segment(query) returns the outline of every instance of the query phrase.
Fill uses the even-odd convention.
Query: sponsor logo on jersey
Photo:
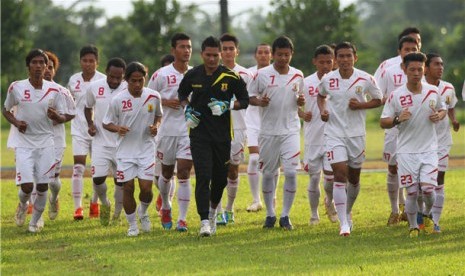
[[[228,87],[228,83],[221,83],[221,91],[223,92],[227,91]]]
[[[202,88],[202,84],[192,84],[192,88]]]

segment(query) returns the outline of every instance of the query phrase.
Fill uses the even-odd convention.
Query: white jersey
[[[148,84],[148,88],[149,88],[160,93],[161,99],[178,99],[178,92],[179,85],[185,75],[175,69],[173,63],[161,68],[152,75]],[[176,109],[165,107],[164,109],[162,121],[158,131],[160,136],[188,136],[188,129],[185,120],[184,112],[182,108]],[[188,70],[193,68],[189,65]]]
[[[462,89],[462,100],[465,101],[465,81],[464,81]]]
[[[245,119],[246,113],[246,109],[243,109],[239,110],[231,110],[231,114],[232,122],[233,129],[240,130],[245,130],[246,128],[246,117]],[[237,64],[236,64],[234,68],[232,70],[238,74],[245,82],[245,83],[249,86],[253,77],[252,73],[247,69]],[[235,101],[236,100],[235,95],[231,101]]]
[[[327,96],[327,109],[329,113],[329,119],[325,125],[325,135],[336,137],[354,137],[366,135],[366,110],[351,110],[349,107],[349,102],[351,98],[355,98],[360,102],[367,102],[367,96],[372,99],[382,99],[382,95],[373,77],[369,74],[354,67],[354,71],[349,79],[343,79],[339,73],[339,69],[331,72],[323,77],[319,86],[319,94],[323,96]]]
[[[159,93],[148,88],[143,88],[142,95],[138,98],[134,98],[126,89],[114,97],[111,102],[103,121],[106,124],[112,123],[116,125],[125,126],[130,129],[125,136],[118,136],[118,143],[117,147],[116,158],[121,158],[125,159],[132,158],[141,158],[145,156],[155,156],[155,147],[154,140],[150,133],[149,126],[153,124],[155,116],[162,116],[162,111],[160,95]]]
[[[90,82],[85,82],[82,76],[82,72],[77,73],[71,76],[67,86],[74,98],[77,112],[75,118],[71,122],[71,135],[80,137],[84,139],[91,140],[92,138],[88,133],[88,127],[87,122],[85,118],[84,111],[86,99],[86,94],[87,88],[91,82],[101,79],[105,78],[106,76],[100,72],[96,71]]]
[[[247,129],[251,129],[260,130],[261,121],[260,118],[260,107],[258,106],[250,105],[250,103],[246,110],[245,120]],[[256,76],[258,69],[257,70],[257,65],[254,66],[247,69],[252,73],[252,81],[255,76]],[[249,85],[249,97],[250,95],[250,83]]]
[[[324,145],[324,130],[325,122],[321,120],[319,109],[317,103],[317,98],[319,90],[318,88],[320,81],[316,72],[311,75],[305,78],[304,80],[305,112],[312,112],[312,118],[310,122],[304,122],[303,126],[304,128],[304,139],[305,145]]]
[[[259,69],[255,77],[250,86],[250,96],[254,96],[258,97],[266,95],[270,98],[269,106],[264,107],[260,107],[261,126],[260,135],[286,135],[300,132],[300,121],[298,114],[297,98],[299,94],[303,94],[303,75],[302,71],[290,66],[287,74],[281,74],[275,70],[273,63],[269,66]]]
[[[58,84],[44,80],[43,81],[42,89],[35,89],[27,79],[14,82],[10,85],[4,105],[6,110],[10,110],[15,107],[14,115],[16,119],[27,123],[27,128],[25,133],[20,133],[15,127],[15,131],[11,136],[14,141],[10,146],[14,148],[18,147],[27,148],[42,148],[54,146],[53,138],[54,136],[53,124],[52,120],[47,117],[47,109],[52,106],[59,113],[63,115],[66,109],[62,93]]]
[[[64,104],[64,114],[72,115],[76,116],[76,108],[74,100],[69,90],[64,87],[60,85],[59,85],[61,89],[60,90],[61,93],[63,98]],[[66,139],[65,124],[62,123],[54,125],[54,142],[55,148],[65,148],[66,146]]]
[[[452,84],[442,80],[440,80],[438,87],[438,91],[441,97],[442,102],[444,102],[447,110],[454,108],[458,101],[455,92],[455,90]],[[438,141],[438,145],[449,146],[453,144],[449,120],[448,116],[435,124]]]
[[[432,109],[437,110],[445,109],[445,105],[441,100],[437,87],[422,82],[422,91],[418,94],[414,94],[410,92],[405,84],[393,92],[387,100],[382,113],[381,118],[385,118],[398,116],[404,109],[408,109],[411,113],[410,119],[397,125],[399,132],[397,139],[397,153],[420,153],[437,150],[437,137],[434,123],[430,121],[429,116],[433,113]]]
[[[390,58],[384,61],[380,64],[375,72],[374,77],[377,82],[378,82],[381,75],[383,71],[391,66],[395,65],[400,64],[402,63],[402,59],[400,55],[397,55],[397,56]]]
[[[127,82],[123,81],[116,89],[111,89],[109,86],[106,78],[103,78],[91,83],[87,88],[86,97],[85,108],[93,108],[93,121],[96,128],[96,133],[94,137],[92,142],[93,146],[116,147],[118,134],[105,130],[102,125],[102,121],[109,106],[112,98],[121,92],[127,89]]]

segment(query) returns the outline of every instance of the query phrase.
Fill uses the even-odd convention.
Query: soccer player
[[[15,216],[15,221],[18,226],[22,226],[25,222],[28,201],[36,182],[37,197],[35,201],[32,216],[27,231],[34,233],[38,232],[42,229],[37,223],[44,211],[47,199],[48,183],[54,178],[56,162],[53,139],[54,134],[53,122],[62,123],[67,119],[64,115],[65,107],[64,101],[60,91],[60,86],[44,79],[45,70],[49,60],[45,52],[40,49],[32,49],[25,58],[30,78],[13,82],[9,87],[2,113],[9,123],[17,128],[15,153],[16,167],[16,183],[20,188],[18,193],[19,201]],[[13,107],[17,107],[15,113],[9,112]]]
[[[188,231],[186,218],[191,195],[191,190],[190,175],[192,167],[192,158],[190,150],[190,143],[188,135],[188,129],[185,121],[184,114],[179,101],[177,91],[185,73],[192,68],[189,64],[192,52],[191,40],[189,36],[183,33],[176,33],[171,39],[171,51],[174,57],[174,62],[160,69],[154,73],[149,82],[148,87],[160,93],[164,112],[157,139],[157,150],[156,155],[158,164],[161,164],[161,174],[158,179],[158,187],[162,198],[161,215],[161,223],[163,228],[168,230],[172,228],[171,199],[173,185],[171,184],[176,164],[177,169],[178,189],[178,194],[177,198],[179,207],[179,213],[176,225],[176,231]]]
[[[445,179],[445,173],[448,167],[449,153],[453,142],[450,129],[449,120],[445,119],[435,123],[436,133],[438,140],[438,177],[437,181],[438,186],[435,187],[435,194],[436,196],[434,204],[432,208],[432,217],[434,224],[434,232],[439,233],[440,231],[439,221],[443,210],[445,195],[444,189]],[[452,123],[453,130],[457,132],[460,127],[460,125],[455,116],[455,106],[458,101],[452,84],[442,80],[442,76],[444,68],[444,63],[440,55],[435,53],[427,54],[427,59],[425,63],[425,78],[427,83],[437,87],[442,100],[446,105],[448,117]]]
[[[304,87],[305,105],[303,111],[299,111],[299,115],[304,121],[304,137],[305,145],[303,162],[304,164],[304,170],[309,174],[308,196],[311,212],[310,225],[314,225],[318,224],[320,220],[318,210],[320,194],[320,179],[321,171],[323,168],[323,174],[325,195],[324,204],[328,218],[333,223],[337,221],[337,214],[334,206],[333,197],[333,183],[334,177],[329,164],[326,158],[326,152],[324,148],[324,128],[325,124],[318,115],[319,111],[317,105],[318,87],[323,76],[332,71],[334,60],[334,53],[331,47],[327,45],[321,45],[316,48],[312,61],[313,65],[316,67],[317,71],[304,79]]]
[[[426,56],[422,53],[410,53],[403,58],[403,66],[407,79],[407,83],[391,93],[384,107],[379,124],[383,128],[391,128],[397,125],[399,130],[397,146],[397,156],[399,183],[401,187],[406,189],[407,193],[405,208],[410,226],[410,237],[418,237],[419,231],[417,220],[417,214],[418,208],[417,199],[420,188],[425,206],[424,213],[425,231],[432,232],[434,227],[430,214],[435,201],[434,190],[437,185],[438,168],[437,137],[435,125],[446,116],[446,109],[436,86],[429,85],[421,81],[424,74]]]
[[[260,197],[260,189],[259,185],[260,177],[259,162],[258,164],[259,156],[258,137],[259,135],[261,122],[260,121],[259,106],[249,105],[246,111],[245,119],[246,125],[247,142],[249,153],[249,158],[247,171],[250,188],[253,200],[251,204],[247,207],[247,212],[255,212],[259,211],[263,208]],[[265,43],[261,43],[256,47],[254,56],[257,64],[249,69],[253,76],[255,76],[258,70],[270,65],[272,57],[271,50],[271,46]],[[276,181],[279,177],[275,177]],[[279,168],[277,172],[279,175]]]
[[[219,64],[221,47],[220,42],[217,38],[210,36],[203,41],[201,47],[201,56],[203,60],[203,64],[195,67],[187,72],[179,86],[178,97],[181,104],[185,111],[186,124],[190,129],[189,135],[192,158],[196,176],[195,194],[197,206],[197,211],[201,220],[200,236],[206,237],[216,233],[216,226],[217,207],[221,199],[223,191],[227,183],[227,178],[231,147],[231,109],[237,110],[247,108],[249,99],[245,82],[234,72]]]
[[[317,102],[322,120],[326,122],[324,131],[327,157],[334,174],[333,196],[340,224],[340,236],[350,236],[352,225],[351,211],[360,190],[360,176],[361,168],[365,158],[366,128],[366,109],[375,108],[381,105],[382,95],[373,77],[367,73],[354,67],[357,60],[356,46],[348,42],[342,42],[335,47],[335,56],[339,69],[329,73],[321,80]]]
[[[276,186],[274,179],[276,170],[282,165],[285,177],[283,192],[283,206],[279,225],[286,230],[293,230],[289,215],[295,196],[297,185],[296,173],[299,165],[300,145],[300,121],[298,115],[298,107],[305,105],[305,99],[303,93],[303,72],[289,65],[295,50],[291,39],[285,36],[279,36],[272,45],[273,64],[259,70],[250,86],[251,104],[261,106],[261,126],[259,138],[259,146],[260,150],[259,159],[262,172],[262,190],[267,212],[263,228],[273,228],[276,222],[276,214],[274,201]]]
[[[398,130],[396,127],[385,130],[384,146],[382,159],[388,164],[387,185],[387,189],[391,207],[391,213],[388,219],[387,226],[397,225],[401,220],[408,221],[404,211],[405,201],[403,190],[399,190],[399,186],[397,172],[396,149]],[[383,104],[386,100],[394,90],[406,83],[406,76],[402,68],[402,64],[400,63],[391,66],[385,69],[379,78],[378,84],[383,96]],[[409,53],[419,51],[418,41],[414,38],[410,36],[404,36],[399,40],[398,51],[400,57],[402,58]]]
[[[113,98],[103,120],[103,127],[110,132],[118,133],[118,142],[116,154],[117,162],[117,181],[123,184],[123,204],[129,226],[127,236],[137,236],[139,232],[136,216],[136,209],[137,205],[134,196],[135,183],[134,178],[138,178],[140,191],[139,196],[140,204],[137,209],[142,231],[147,232],[151,231],[151,224],[147,210],[153,198],[152,188],[154,173],[154,160],[155,152],[153,136],[156,136],[162,112],[160,93],[144,87],[147,72],[145,66],[138,62],[132,62],[127,67],[124,77],[127,83],[127,88]]]
[[[240,181],[239,176],[239,166],[244,160],[244,150],[247,138],[246,133],[246,126],[245,117],[246,109],[240,110],[231,110],[231,116],[233,128],[233,138],[231,146],[231,154],[226,188],[227,192],[227,204],[223,213],[222,209],[222,205],[220,201],[217,210],[217,225],[225,225],[228,223],[234,223],[234,212],[233,208]],[[239,54],[239,41],[237,37],[231,34],[225,33],[220,37],[221,47],[221,57],[223,65],[235,72],[245,81],[247,86],[253,78],[251,71],[236,63],[236,58]]]
[[[173,62],[174,62],[175,58],[172,54],[167,54],[163,56],[160,60],[160,66],[163,67],[169,65]]]
[[[84,112],[86,99],[86,94],[87,88],[90,82],[105,78],[105,75],[97,71],[98,61],[99,56],[97,48],[92,45],[88,45],[81,48],[80,53],[80,64],[82,71],[71,76],[68,83],[68,87],[75,100],[77,112],[75,117],[71,122],[71,130],[74,161],[72,181],[72,191],[74,203],[74,220],[83,220],[82,200],[83,186],[83,177],[85,169],[87,155],[91,153],[91,144],[92,138],[88,132],[88,127]],[[98,197],[94,190],[91,200],[89,214],[89,218],[96,218],[99,214]]]
[[[104,129],[102,125],[102,121],[113,97],[127,90],[127,83],[123,80],[126,67],[125,61],[120,58],[113,58],[108,61],[106,68],[106,78],[100,79],[91,83],[87,88],[84,112],[88,127],[88,134],[93,137],[92,146],[92,169],[93,189],[99,198],[101,203],[100,223],[105,226],[109,224],[111,208],[111,204],[107,197],[107,189],[106,178],[111,170],[115,181],[114,201],[115,207],[113,218],[114,221],[118,220],[123,206],[123,190],[122,183],[116,182],[116,151],[118,135]]]

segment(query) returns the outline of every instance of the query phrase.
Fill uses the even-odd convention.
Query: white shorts
[[[397,165],[396,155],[397,141],[397,135],[387,134],[385,134],[384,140],[384,144],[383,155],[382,160],[387,163],[391,166]]]
[[[91,152],[91,144],[92,140],[86,139],[84,139],[79,136],[72,135],[72,143],[73,155],[76,156],[89,155]]]
[[[119,157],[117,160],[117,170],[116,174],[117,182],[126,182],[135,178],[153,181],[154,178],[155,160],[154,156],[149,156],[151,157],[120,159]]]
[[[438,170],[444,172],[448,169],[449,154],[451,147],[451,145],[446,146],[440,145],[438,147]]]
[[[94,146],[92,149],[92,156],[91,165],[92,177],[104,177],[108,176],[110,172],[113,174],[113,177],[116,177],[116,170],[117,166],[116,161],[116,148],[114,147]]]
[[[158,143],[156,151],[157,163],[161,163],[165,165],[172,165],[176,164],[176,159],[181,159],[192,160],[192,157],[190,149],[190,140],[188,136],[166,136],[158,138],[157,144]]]
[[[235,165],[239,165],[243,162],[245,158],[244,153],[244,148],[247,140],[246,131],[244,130],[234,130],[234,138],[231,142],[230,163],[230,164]]]
[[[348,166],[352,168],[361,168],[363,163],[365,160],[365,136],[349,137],[330,137],[325,134],[326,150],[326,156],[327,160],[330,164],[348,161]]]
[[[55,174],[59,174],[61,172],[62,164],[65,148],[66,147],[57,147],[59,148],[54,148],[55,158],[56,163],[55,170]]]
[[[437,151],[430,151],[432,152],[418,153],[397,153],[398,169],[399,184],[401,188],[406,188],[413,184],[424,183],[431,184],[437,186],[438,164]]]
[[[305,145],[304,154],[303,164],[304,166],[304,170],[310,174],[314,174],[319,173],[322,169],[328,171],[332,171],[331,167],[326,157],[325,145]]]
[[[281,164],[284,172],[288,171],[293,172],[300,168],[300,162],[299,158],[300,154],[300,133],[295,133],[293,134],[277,136],[261,135],[259,137],[259,145],[260,149],[259,158],[259,162],[260,170],[264,173],[275,173]]]
[[[24,183],[35,183],[42,184],[51,182],[55,177],[55,167],[56,163],[55,156],[54,147],[38,148],[25,148],[17,147],[15,150],[16,174],[16,185],[20,185]]]
[[[260,131],[259,129],[249,128],[248,127],[246,131],[247,135],[247,146],[250,147],[258,147],[258,139]]]

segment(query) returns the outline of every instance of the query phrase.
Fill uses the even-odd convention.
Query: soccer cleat
[[[166,210],[162,209],[161,210],[161,214],[162,212],[161,219],[162,227],[166,230],[170,230],[172,227],[172,222],[171,209]]]
[[[405,209],[405,204],[399,204],[399,207],[400,221],[404,221],[408,222],[407,212],[406,214]]]
[[[74,213],[74,220],[83,220],[83,211],[81,207],[80,207],[76,209]]]
[[[32,214],[33,210],[33,204],[29,202],[27,208],[27,214]]]
[[[441,233],[441,231],[440,226],[435,224],[433,229],[433,233],[437,234]]]
[[[89,211],[89,218],[98,218],[99,216],[99,204],[97,203],[92,203],[91,201]]]
[[[279,221],[279,224],[281,228],[284,228],[284,230],[292,230],[293,228],[293,227],[290,220],[288,216],[284,216],[286,217],[281,217]]]
[[[145,232],[150,232],[151,230],[151,222],[148,214],[144,214],[146,215],[141,216],[139,220],[140,220],[141,226],[142,231]]]
[[[50,220],[55,220],[56,216],[57,217],[59,210],[59,201],[58,196],[55,202],[50,201],[51,198],[49,198],[49,212],[48,212]]]
[[[232,211],[225,211],[224,214],[225,219],[227,223],[234,223],[235,221],[234,216],[234,212]]]
[[[28,228],[28,232],[32,233],[36,233],[40,232],[42,228],[40,227],[36,224],[37,225],[29,225]]]
[[[424,223],[423,214],[419,212],[417,214],[417,223],[419,227],[417,227],[421,230],[423,230],[425,227]]]
[[[433,222],[431,217],[426,215],[423,216],[424,224],[424,231],[428,234],[429,234],[433,233],[434,229],[434,222]]]
[[[20,202],[17,207],[17,209],[15,215],[15,221],[17,226],[21,226],[24,225],[26,217],[26,213],[28,208],[27,204],[24,209],[23,207],[22,209],[21,204]]]
[[[350,236],[351,230],[351,226],[349,224],[345,224],[340,227],[340,231],[339,235],[342,236],[346,236],[344,237]]]
[[[320,219],[318,218],[310,218],[310,220],[309,224],[312,226],[318,225],[320,221]]]
[[[261,203],[262,202],[253,202],[252,204],[247,207],[247,212],[257,212],[263,209],[263,207]]]
[[[417,228],[413,228],[409,230],[409,237],[412,238],[417,238],[419,235],[419,229]]]
[[[134,228],[132,228],[130,227],[127,232],[127,236],[132,237],[138,236],[139,232],[139,228],[138,230],[137,226]]]
[[[391,226],[399,224],[400,220],[400,215],[397,213],[391,213],[387,223],[387,226]]]
[[[265,228],[269,229],[274,228],[274,224],[275,225],[277,219],[276,216],[267,216],[265,220],[265,222],[263,226],[263,228]]]
[[[211,235],[212,235],[216,233],[217,219],[217,215],[215,214],[216,215],[211,215],[209,214],[210,231]]]
[[[227,225],[228,222],[226,217],[225,213],[221,212],[216,215],[216,225],[220,225],[224,226]]]
[[[334,203],[332,202],[327,202],[327,198],[325,198],[324,203],[325,208],[326,212],[326,214],[329,220],[333,223],[337,222],[338,220],[337,213],[335,209]]]
[[[180,232],[186,232],[188,230],[187,223],[187,222],[183,220],[179,220],[177,223],[176,230]]]
[[[199,234],[200,237],[207,237],[211,236],[211,233],[210,224],[209,220],[202,220]]]
[[[100,221],[101,225],[106,226],[108,226],[110,222],[111,208],[111,204],[108,200],[107,204],[102,204],[100,208]]]
[[[42,215],[41,215],[36,224],[36,226],[40,229],[42,229],[44,226],[44,220]]]
[[[156,200],[156,204],[155,206],[157,211],[159,212],[161,210],[162,206],[162,198],[160,194],[159,194]]]

